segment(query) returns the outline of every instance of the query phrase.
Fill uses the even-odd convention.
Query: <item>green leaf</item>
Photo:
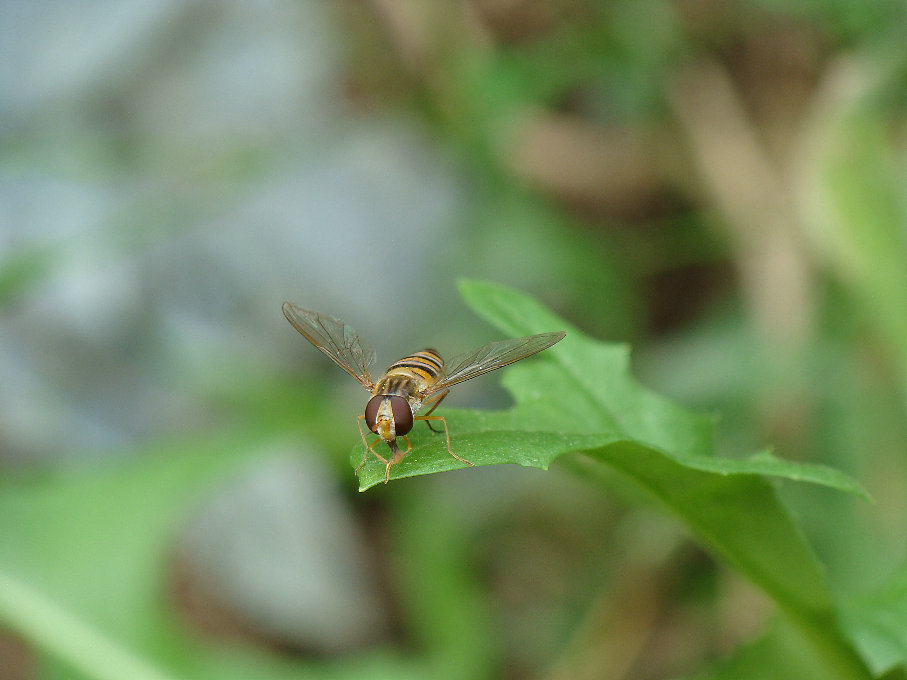
[[[741,646],[730,658],[719,661],[712,667],[688,676],[683,680],[762,680],[767,677],[773,680],[825,680],[826,676],[822,659],[796,645],[796,632],[783,620],[775,620],[767,631],[755,641]],[[907,680],[903,666],[887,667],[885,671],[876,671],[875,677],[879,680]]]
[[[852,636],[869,661],[872,668],[879,672],[897,665],[907,665],[907,564],[905,564],[877,591],[847,604],[843,612],[843,625]]]
[[[22,292],[39,282],[51,272],[59,257],[59,253],[48,247],[34,247],[29,249],[21,248],[8,254],[5,260],[0,266],[0,310],[11,304]]]
[[[907,680],[907,667],[903,666],[897,666],[878,676],[878,680]]]
[[[809,222],[806,234],[813,240],[815,249],[831,266],[850,294],[856,298],[860,313],[871,315],[880,331],[886,335],[894,350],[900,366],[902,384],[907,386],[907,269],[903,266],[907,251],[907,206],[903,183],[905,167],[903,150],[890,141],[902,113],[904,59],[900,55],[895,59],[862,63],[858,66],[860,87],[849,88],[817,111],[815,118],[810,122],[812,151],[805,157],[803,202]]]
[[[784,461],[765,451],[746,459],[716,458],[713,445],[713,418],[688,411],[637,383],[629,373],[629,353],[626,346],[602,343],[588,337],[529,298],[501,285],[469,281],[461,283],[461,294],[474,310],[510,336],[516,336],[565,329],[568,337],[535,358],[505,368],[503,383],[517,403],[510,411],[443,410],[451,434],[453,451],[477,466],[506,463],[546,469],[553,460],[564,453],[589,450],[614,443],[633,442],[658,449],[660,455],[692,469],[724,475],[755,474],[815,483],[869,498],[857,481],[841,472],[825,466]],[[416,427],[409,436],[414,448],[400,464],[391,467],[390,478],[400,478],[466,467],[448,454],[443,436]],[[384,481],[384,466],[371,455],[359,475],[360,491]],[[354,468],[362,461],[363,449],[360,443],[349,456]]]
[[[893,668],[886,673],[878,676],[878,680],[907,680],[907,667],[899,666],[897,668]]]
[[[697,672],[683,680],[762,680],[766,678],[773,680],[825,680],[826,676],[823,661],[797,645],[796,632],[782,620],[775,620],[767,631],[752,643],[742,645],[730,658],[719,661],[711,668]]]
[[[461,284],[461,294],[470,306],[504,332],[513,336],[565,329],[568,337],[536,358],[506,369],[504,383],[517,402],[512,410],[495,412],[445,411],[454,451],[477,466],[504,463],[544,468],[566,453],[582,453],[567,460],[578,470],[595,481],[607,466],[628,476],[660,501],[694,531],[704,543],[770,595],[787,614],[805,640],[828,663],[827,678],[869,678],[868,670],[840,631],[824,571],[764,475],[814,483],[865,496],[859,485],[846,475],[826,467],[783,461],[763,452],[744,461],[714,457],[711,418],[693,414],[634,382],[630,375],[627,348],[593,341],[525,295],[496,284],[468,281]],[[412,452],[389,472],[393,479],[464,467],[448,454],[443,436],[414,430]],[[360,472],[360,490],[384,481],[384,466],[372,457]],[[363,455],[361,444],[351,453],[351,462],[357,466]]]

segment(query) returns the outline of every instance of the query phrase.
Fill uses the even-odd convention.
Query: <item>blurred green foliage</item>
[[[358,440],[340,374],[295,376],[295,367],[234,349],[200,350],[184,365],[159,348],[166,389],[205,404],[189,428],[154,432],[104,454],[116,462],[15,464],[0,458],[0,624],[19,645],[20,677],[53,678],[664,678],[898,678],[907,662],[907,188],[907,61],[903,48],[907,9],[903,2],[635,2],[341,2],[328,4],[344,61],[334,87],[361,121],[396,115],[428,133],[432,151],[455,167],[463,196],[457,222],[433,253],[430,295],[446,302],[410,313],[434,336],[475,341],[448,301],[453,280],[465,276],[504,281],[543,301],[557,316],[521,295],[467,286],[466,301],[501,331],[513,335],[554,329],[559,315],[577,330],[547,358],[504,374],[518,405],[514,411],[449,410],[453,439],[486,463],[552,464],[550,473],[524,477],[509,467],[399,480],[358,495],[345,455]],[[287,647],[232,611],[243,633],[231,637],[205,631],[174,595],[175,547],[181,528],[206,497],[265,461],[270,444],[311,441],[335,472],[344,500],[368,530],[370,570],[380,575],[390,626],[371,644],[332,655]],[[107,253],[139,258],[196,221],[215,223],[229,211],[227,199],[278,178],[293,149],[249,135],[201,161],[179,136],[163,140],[113,127],[107,150],[88,153],[91,179],[184,161],[170,181],[106,216]],[[0,262],[0,312],[14,315],[83,243],[79,233],[44,244],[8,245]],[[92,144],[96,131],[46,136],[14,130],[3,139],[6,177],[35,159]],[[398,474],[447,470],[454,461],[426,434]],[[634,369],[651,393],[628,378],[625,351],[581,336],[631,343]],[[376,271],[366,244],[340,244],[366,273]],[[593,388],[562,381],[569,360],[587,368]],[[218,304],[188,266],[181,271],[209,310]],[[569,433],[538,426],[551,411],[572,424]],[[717,417],[713,444],[710,418],[692,416],[656,394]],[[96,110],[123,116],[106,89]],[[251,305],[249,289],[215,292]],[[366,467],[362,486],[379,481],[377,468]],[[844,492],[865,487],[873,503]],[[150,289],[142,304],[163,304]]]

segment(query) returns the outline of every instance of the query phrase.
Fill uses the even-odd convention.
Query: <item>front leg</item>
[[[377,439],[370,444],[367,441],[361,427],[361,420],[365,419],[365,415],[357,415],[357,424],[365,449],[364,455],[360,463],[355,469],[356,476],[358,476],[359,471],[364,465],[370,452],[374,454],[380,461],[386,465],[388,465],[388,461],[377,453],[372,447],[382,439]]]
[[[399,450],[396,445],[396,441],[389,444],[389,446],[393,455],[390,460],[386,462],[385,473],[385,484],[387,484],[389,480],[389,471],[391,466],[400,463],[403,459],[412,449],[412,447],[406,435],[401,435],[407,445],[407,449],[404,451]]]

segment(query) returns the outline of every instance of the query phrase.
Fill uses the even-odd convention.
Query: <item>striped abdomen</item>
[[[425,380],[433,381],[437,379],[443,367],[443,361],[437,351],[431,348],[427,348],[421,351],[416,352],[401,359],[395,362],[387,368],[386,375],[397,371],[395,369],[403,368],[412,370]]]
[[[443,361],[437,351],[430,347],[402,358],[390,365],[383,376],[378,382],[374,394],[398,394],[402,396],[408,396],[423,391],[437,380],[443,371]]]

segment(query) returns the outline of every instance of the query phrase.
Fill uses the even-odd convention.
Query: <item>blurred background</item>
[[[776,0],[546,0],[358,0],[275,2],[138,0],[65,3],[7,0],[0,6],[0,569],[81,622],[182,678],[663,678],[699,671],[760,633],[772,609],[753,589],[697,548],[675,523],[617,479],[608,498],[569,474],[499,466],[404,480],[360,494],[348,461],[365,393],[288,325],[279,309],[284,299],[344,319],[377,348],[381,365],[428,344],[449,356],[500,337],[459,302],[454,282],[462,276],[496,280],[531,293],[592,336],[632,344],[634,371],[651,388],[718,417],[719,454],[742,457],[770,444],[781,457],[831,464],[856,476],[877,500],[875,506],[817,489],[782,488],[841,593],[855,595],[881,582],[901,562],[907,525],[907,54],[903,46],[907,7],[899,0],[791,2]],[[9,631],[0,624],[0,680],[84,677]],[[462,385],[444,406],[507,408],[508,397],[492,377]]]

